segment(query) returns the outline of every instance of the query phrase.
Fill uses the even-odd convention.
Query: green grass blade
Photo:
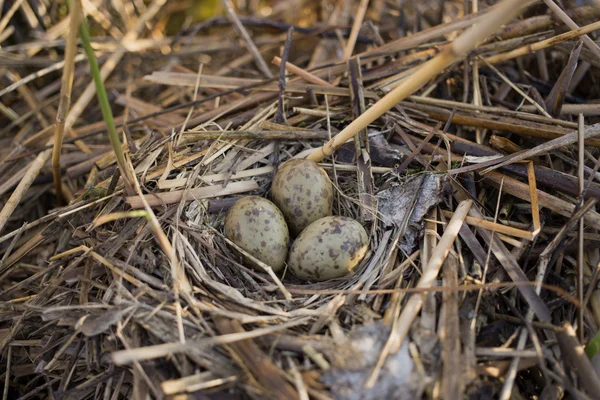
[[[116,156],[118,165],[121,171],[121,175],[130,186],[129,174],[125,164],[125,159],[121,142],[118,135],[109,101],[94,51],[92,47],[87,19],[83,18],[80,29],[82,45],[88,59],[92,76],[96,87],[97,96],[101,109],[104,120],[107,126],[108,133],[111,144]]]

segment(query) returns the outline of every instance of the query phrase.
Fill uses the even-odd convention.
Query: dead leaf
[[[435,206],[441,201],[446,181],[445,175],[430,173],[426,173],[421,175],[408,178],[399,185],[381,192],[377,195],[379,216],[386,226],[395,226],[405,230],[400,245],[403,250],[409,253],[422,232],[422,220],[431,207]]]

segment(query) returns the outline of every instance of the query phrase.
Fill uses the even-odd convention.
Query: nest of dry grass
[[[390,1],[345,1],[217,2],[94,1],[83,4],[109,99],[129,169],[122,178],[81,46],[74,61],[74,79],[60,162],[61,189],[54,184],[50,159],[59,104],[69,18],[65,3],[42,1],[0,2],[1,149],[0,274],[0,380],[4,399],[163,399],[275,398],[279,399],[548,398],[597,398],[599,390],[600,295],[598,291],[600,223],[596,202],[600,199],[598,45],[594,42],[600,8],[591,5],[534,3],[413,93],[388,107],[368,126],[362,126],[333,155],[320,161],[335,186],[334,213],[359,220],[370,234],[370,250],[360,265],[346,278],[316,283],[251,267],[223,236],[224,213],[243,195],[269,196],[272,178],[281,162],[311,155],[368,110],[381,105],[380,99],[446,49],[461,32],[495,10],[485,3],[422,2],[399,7]]]

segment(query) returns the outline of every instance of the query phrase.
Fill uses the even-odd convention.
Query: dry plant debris
[[[600,6],[574,1],[402,2],[358,0],[201,1],[123,0],[0,1],[0,370],[1,399],[371,399],[408,398],[592,399],[600,396],[600,212],[600,48],[598,42]],[[263,262],[256,269],[224,234],[224,214],[241,197],[252,195],[271,199],[272,180],[282,162],[305,157],[319,162],[334,185],[333,214],[357,219],[369,234],[369,252],[350,276],[321,282],[300,281],[285,267],[277,273]],[[81,40],[74,34],[81,20],[87,22],[124,156],[114,153]]]

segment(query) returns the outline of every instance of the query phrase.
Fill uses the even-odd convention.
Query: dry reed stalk
[[[432,78],[436,76],[444,69],[465,57],[467,53],[475,47],[477,43],[496,31],[500,26],[515,17],[527,3],[516,0],[505,0],[499,4],[478,23],[470,28],[442,50],[436,57],[420,66],[410,77],[402,80],[400,84],[358,118],[351,123],[327,143],[306,158],[318,162],[329,156],[338,148],[390,109],[420,88]]]
[[[511,195],[526,201],[531,201],[530,187],[526,184],[506,175],[495,172],[490,172],[484,176],[484,180],[492,184],[497,188],[503,181],[503,191]],[[546,208],[558,214],[570,218],[575,210],[575,205],[538,189],[537,191],[539,207]],[[586,224],[596,229],[600,229],[600,214],[592,211],[585,216]]]
[[[497,160],[498,164],[489,167],[482,171],[483,175],[487,173],[504,166],[530,158],[542,155],[559,148],[578,143],[580,139],[580,134],[583,135],[583,140],[593,138],[600,135],[600,124],[596,124],[584,129],[582,133],[578,130],[541,144],[531,149],[526,150],[509,155]]]
[[[279,92],[279,82],[265,81],[259,79],[243,78],[224,77],[213,75],[203,75],[200,80],[200,85],[205,88],[228,89],[239,89],[248,86],[254,86],[252,89],[256,91],[275,92]],[[325,94],[335,96],[350,96],[350,91],[346,88],[338,88],[326,82],[317,84],[296,82],[286,83],[285,93],[305,93],[310,89],[316,94]],[[195,87],[197,75],[192,73],[170,72],[159,71],[145,77],[145,80],[155,83],[176,86]],[[379,97],[373,91],[367,90],[364,97],[373,98]]]
[[[573,129],[577,129],[577,124],[569,121],[566,121],[555,118],[547,118],[543,116],[535,114],[529,114],[537,109],[533,106],[524,105],[519,111],[513,111],[505,108],[492,106],[477,106],[467,103],[462,103],[457,101],[418,96],[409,96],[408,100],[416,103],[443,107],[449,109],[480,111],[492,114],[497,113],[497,114],[511,116],[526,120],[538,122],[545,124],[561,126]],[[589,106],[587,105],[565,105],[562,107],[573,106]],[[592,104],[590,108],[595,107],[600,110],[600,106]]]
[[[579,37],[590,33],[600,29],[600,21],[567,32],[542,41],[529,45],[518,48],[514,50],[485,58],[485,60],[491,64],[494,64],[506,61],[522,56],[542,50]]]
[[[442,265],[445,260],[472,205],[472,201],[467,200],[461,202],[457,207],[455,212],[448,224],[441,239],[435,248],[427,265],[424,269],[421,277],[416,287],[420,289],[424,289],[432,287]],[[393,322],[391,333],[366,384],[368,387],[372,387],[376,382],[384,362],[388,355],[396,353],[404,341],[408,334],[411,324],[421,308],[424,298],[422,294],[417,294],[410,297],[401,314]]]
[[[463,368],[464,362],[461,352],[459,306],[460,301],[458,293],[450,292],[445,292],[441,294],[443,299],[440,313],[442,318],[442,323],[440,329],[440,335],[441,341],[443,366],[442,379],[442,391],[446,399],[458,399],[463,398],[464,388]],[[458,270],[459,260],[451,253],[444,262],[443,269],[443,286],[448,287],[458,287]]]
[[[273,76],[262,56],[245,28],[241,22],[235,11],[235,7],[231,0],[222,0],[227,12],[227,15],[238,33],[243,39],[244,44],[253,56],[257,65],[263,74],[269,79],[273,77]]]
[[[65,57],[61,88],[60,100],[56,117],[54,141],[52,160],[53,177],[57,197],[61,202],[63,198],[61,174],[61,158],[62,142],[64,137],[65,119],[69,109],[73,82],[75,58],[77,49],[77,38],[82,16],[81,5],[80,0],[73,0],[71,3],[71,8],[69,20],[69,27],[65,51]]]
[[[581,306],[577,310],[577,317],[578,335],[579,341],[583,343],[585,334],[584,329],[584,265],[585,261],[584,246],[584,241],[585,221],[581,219],[578,225],[578,240],[577,263],[577,285],[576,283],[577,298]],[[586,179],[584,175],[585,157],[585,149],[584,145],[585,137],[585,132],[584,117],[580,113],[578,120],[579,125],[578,134],[578,172],[579,194],[579,201],[583,204]]]
[[[255,168],[238,172],[232,175],[229,173],[223,173],[199,176],[198,179],[209,185],[227,180],[229,181],[234,180],[269,174],[274,171],[274,167],[270,166]],[[161,180],[158,181],[158,186],[161,190],[178,188],[186,185],[188,178],[177,178],[179,179]]]
[[[183,201],[189,201],[197,199],[204,199],[253,191],[259,189],[258,184],[253,180],[248,181],[234,182],[224,187],[221,185],[215,185],[195,188],[190,190],[183,190],[143,195],[143,199],[140,195],[126,197],[126,202],[133,208],[141,208],[146,201],[152,207],[177,203]]]
[[[579,29],[579,26],[552,0],[543,0],[544,2],[558,17],[562,21],[572,30]],[[594,53],[597,58],[600,58],[600,48],[588,35],[584,35],[583,38],[584,44]]]
[[[167,343],[156,345],[146,346],[129,350],[124,350],[113,352],[111,356],[112,361],[117,365],[124,365],[139,361],[150,360],[175,354],[177,354],[212,346],[229,344],[244,340],[252,339],[271,334],[288,329],[292,327],[307,324],[309,317],[301,317],[294,320],[267,327],[252,330],[241,333],[234,333],[188,341],[185,343]]]
[[[288,61],[285,65],[285,69],[290,73],[292,73],[305,80],[306,81],[317,85],[329,87],[334,87],[330,83],[307,71],[293,64]],[[279,67],[282,61],[280,57],[275,56],[272,61],[273,64]]]
[[[349,60],[353,53],[357,38],[365,16],[367,9],[369,5],[369,0],[360,0],[358,7],[354,16],[354,20],[350,35],[345,47],[342,59],[345,61]]]
[[[596,116],[600,115],[600,105],[596,104],[563,104],[560,114],[561,116],[576,115],[582,114],[585,116]],[[528,106],[526,105],[521,108],[522,111],[528,112],[532,112],[532,106]]]

